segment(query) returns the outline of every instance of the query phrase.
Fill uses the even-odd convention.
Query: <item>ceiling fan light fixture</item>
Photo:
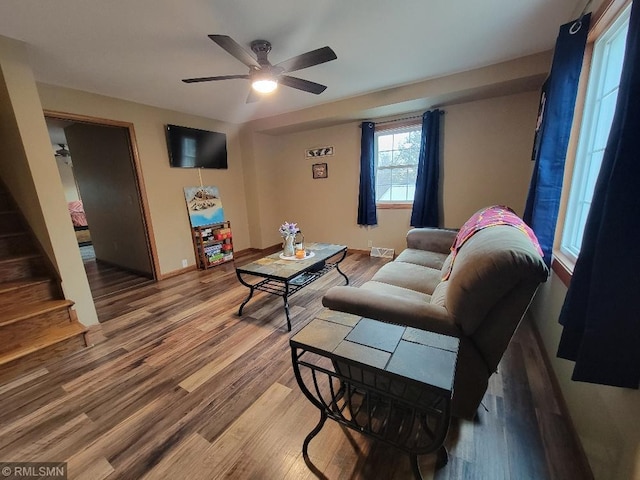
[[[276,90],[279,84],[302,91],[317,95],[325,91],[327,86],[301,78],[290,76],[285,74],[322,64],[337,59],[335,52],[327,46],[301,54],[274,65],[268,60],[268,55],[271,50],[271,43],[265,40],[256,40],[250,43],[252,54],[247,51],[239,44],[227,35],[213,34],[207,36],[221,48],[249,68],[248,74],[242,75],[224,75],[183,79],[186,84],[235,79],[249,80],[251,85],[250,93],[245,103],[252,103],[260,99],[260,94],[269,94]]]
[[[278,84],[276,80],[272,78],[261,78],[254,81],[253,80],[252,87],[256,92],[268,94],[276,90]]]

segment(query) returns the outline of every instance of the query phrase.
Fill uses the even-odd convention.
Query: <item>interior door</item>
[[[76,123],[64,129],[69,149],[72,153],[73,169],[83,203],[95,252],[96,259],[154,278],[153,265],[136,173],[133,163],[129,132],[126,127]]]

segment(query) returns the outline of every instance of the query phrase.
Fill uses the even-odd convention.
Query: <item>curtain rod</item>
[[[385,124],[399,122],[422,118],[422,114],[418,115],[417,115],[406,117],[390,120],[379,122],[371,121],[371,122],[376,124],[377,125],[383,125]],[[444,115],[445,111],[444,110],[440,110],[440,115]]]
[[[572,24],[569,30],[569,31],[572,35],[578,32],[582,26],[582,20],[585,16],[587,14],[587,10],[592,2],[592,0],[587,0],[582,11],[579,16]]]
[[[416,116],[412,116],[400,118],[397,119],[380,122],[372,122],[378,125],[382,125],[384,124],[410,120],[422,118],[422,115],[414,115]]]

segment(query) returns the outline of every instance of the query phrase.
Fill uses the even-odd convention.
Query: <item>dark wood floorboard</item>
[[[207,271],[191,272],[138,288],[114,293],[95,300],[106,341],[24,374],[0,387],[0,461],[68,461],[70,479],[297,479],[412,479],[408,457],[392,448],[367,439],[330,421],[309,445],[311,470],[300,455],[303,439],[317,422],[319,414],[297,387],[292,369],[282,299],[258,292],[246,307],[241,319],[236,310],[249,291],[237,282],[232,262]],[[578,480],[591,478],[556,396],[532,327],[525,321],[517,333],[491,382],[475,422],[453,420],[446,443],[451,457],[446,467],[434,473],[434,459],[425,455],[419,462],[425,479],[536,479]],[[343,283],[342,277],[333,271],[290,298],[293,334],[322,310],[321,296],[330,286]],[[342,265],[352,284],[361,285],[386,261],[356,253],[348,255]],[[240,261],[250,261],[253,257],[247,254]]]
[[[92,295],[94,301],[117,293],[139,288],[141,286],[153,283],[152,279],[112,265],[96,260],[95,253],[92,245],[80,246],[81,255]],[[106,320],[99,318],[101,322]]]

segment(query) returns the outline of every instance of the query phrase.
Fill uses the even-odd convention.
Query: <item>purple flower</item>
[[[279,233],[280,233],[282,237],[286,237],[290,235],[295,235],[299,230],[296,223],[290,223],[285,221],[280,227],[279,229]]]

